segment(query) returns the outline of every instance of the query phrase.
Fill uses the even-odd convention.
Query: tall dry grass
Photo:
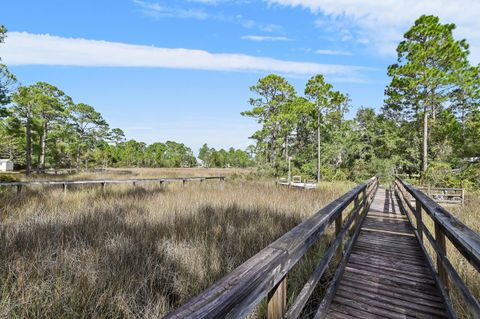
[[[182,304],[246,260],[307,217],[351,187],[346,183],[322,184],[319,189],[311,191],[297,190],[274,186],[272,182],[234,179],[226,182],[208,181],[203,183],[175,184],[162,188],[158,185],[147,185],[143,187],[127,185],[108,186],[104,192],[96,186],[73,189],[65,194],[58,188],[32,188],[17,196],[13,190],[0,192],[0,318],[39,318],[98,317],[158,318]],[[295,270],[289,278],[289,292],[298,291],[324,247],[317,247]],[[138,172],[141,176],[153,174]],[[180,175],[187,173],[174,171]]]

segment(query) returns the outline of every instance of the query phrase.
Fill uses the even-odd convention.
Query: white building
[[[13,171],[13,161],[12,161],[8,159],[0,159],[0,171]]]

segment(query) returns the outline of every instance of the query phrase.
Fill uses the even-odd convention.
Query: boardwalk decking
[[[427,262],[407,217],[401,213],[394,195],[390,190],[379,188],[377,192],[361,229],[360,235],[355,243],[339,286],[329,310],[327,318],[446,318],[447,314],[444,301],[437,288]]]

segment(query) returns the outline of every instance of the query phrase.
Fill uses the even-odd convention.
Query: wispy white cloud
[[[240,14],[234,15],[227,15],[223,13],[213,12],[207,11],[202,8],[187,8],[162,4],[158,2],[152,2],[140,0],[132,0],[132,2],[140,8],[140,12],[145,15],[156,19],[165,18],[176,18],[202,20],[210,19],[215,21],[236,24],[248,29],[252,29],[255,28],[263,32],[278,33],[283,32],[283,27],[276,24],[268,24],[259,23]],[[203,5],[217,5],[228,2],[235,2],[232,0],[188,0],[188,2]],[[247,0],[237,1],[234,3],[248,3]]]
[[[186,9],[182,8],[175,8],[164,6],[158,3],[151,3],[139,0],[133,0],[133,2],[139,6],[143,14],[157,18],[163,17],[180,18],[190,18],[200,20],[204,20],[209,18],[209,14],[203,10],[199,9],[194,9],[190,8]]]
[[[262,31],[267,32],[281,32],[283,31],[283,27],[279,25],[273,24],[267,24],[263,25],[259,25],[259,29]]]
[[[246,40],[259,42],[272,41],[292,41],[292,39],[287,37],[281,36],[269,36],[251,35],[245,35],[241,37],[242,40]]]
[[[199,3],[209,5],[218,5],[220,3],[225,2],[221,0],[188,0],[188,2],[197,3]]]
[[[59,37],[46,34],[37,34],[10,32],[6,41],[2,48],[2,56],[8,65],[55,65],[101,67],[143,67],[181,69],[225,71],[275,72],[295,76],[306,76],[319,73],[338,78],[344,77],[349,80],[353,77],[360,79],[364,78],[364,72],[371,69],[359,66],[278,60],[273,58],[252,56],[241,54],[231,54],[211,53],[206,51],[180,48],[162,48],[151,46],[127,44],[123,43],[84,39]]]
[[[318,49],[320,50],[316,50],[315,53],[321,55],[337,55],[348,56],[352,55],[352,53],[345,51],[336,50],[322,49]]]
[[[362,1],[342,0],[263,0],[268,3],[308,9],[315,14],[320,14],[328,19],[319,18],[316,23],[317,27],[328,28],[335,28],[338,32],[347,29],[348,33],[340,34],[340,38],[346,41],[354,41],[365,44],[372,44],[378,53],[393,55],[397,44],[401,39],[403,34],[421,14],[433,14],[439,16],[443,23],[453,23],[457,25],[456,36],[467,39],[471,46],[472,60],[480,63],[480,20],[478,16],[480,9],[480,0],[401,0],[366,0]]]

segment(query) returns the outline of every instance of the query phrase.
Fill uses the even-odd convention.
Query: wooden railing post
[[[421,202],[417,199],[416,200],[416,211],[415,209],[416,225],[417,231],[421,242],[423,243],[423,230],[422,211],[422,206]]]
[[[270,319],[282,319],[287,309],[287,281],[286,276],[277,284],[277,286],[271,290],[268,295],[267,318]]]
[[[17,194],[20,194],[22,189],[22,185],[17,185]]]
[[[341,231],[342,230],[343,218],[343,212],[340,212],[339,216],[335,219],[335,237],[337,237]],[[344,243],[340,242],[335,254],[337,262],[340,262],[342,258],[343,252],[343,244]]]
[[[67,184],[65,183],[64,182],[62,186],[63,188],[63,192],[66,193],[67,191]]]
[[[352,235],[357,227],[359,227],[360,217],[361,209],[359,209],[360,201],[360,193],[357,193],[354,199],[354,204],[353,213],[357,214],[356,215],[354,218],[354,221],[353,226],[349,232],[351,236]]]
[[[436,257],[437,264],[437,268],[439,277],[445,288],[448,290],[449,285],[449,281],[448,274],[444,266],[443,265],[441,256],[438,254],[442,254],[445,258],[447,253],[446,250],[446,241],[445,236],[440,227],[438,223],[438,222],[435,221],[435,240],[438,247],[440,251],[437,252],[437,259]]]

